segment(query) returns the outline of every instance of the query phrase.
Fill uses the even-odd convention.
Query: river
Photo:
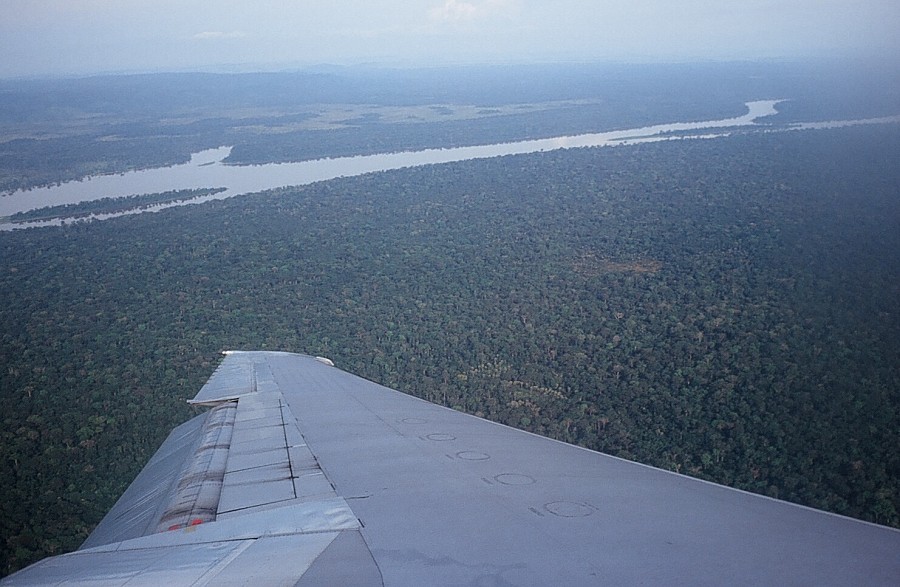
[[[175,206],[194,204],[282,187],[304,185],[326,180],[410,167],[582,147],[603,147],[680,139],[726,137],[734,127],[755,127],[759,130],[770,129],[757,120],[777,113],[776,106],[782,99],[746,102],[748,113],[738,117],[697,122],[679,122],[599,133],[473,146],[311,160],[300,162],[241,166],[223,164],[232,147],[225,146],[193,154],[189,162],[181,165],[90,177],[53,186],[15,192],[0,198],[0,217],[44,207],[114,197],[201,188],[226,188],[222,192],[185,201],[169,202],[138,210],[91,216],[100,220],[122,215],[156,211]],[[806,123],[772,128],[777,130],[810,129],[900,121],[900,116],[875,119]],[[58,225],[67,220],[0,224],[0,230]],[[672,136],[668,133],[703,132]]]

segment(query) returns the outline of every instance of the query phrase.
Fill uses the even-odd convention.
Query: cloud
[[[476,1],[454,0],[444,0],[443,4],[435,7],[428,12],[432,21],[443,22],[458,22],[469,21],[509,11],[515,8],[513,0],[486,0]]]
[[[245,32],[239,31],[221,32],[223,31],[206,31],[195,34],[192,38],[196,40],[211,40],[234,39],[244,38],[248,35]]]

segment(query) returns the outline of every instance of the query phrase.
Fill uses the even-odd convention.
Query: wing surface
[[[522,585],[659,584],[896,585],[900,572],[900,535],[898,531],[709,483],[550,440],[437,406],[346,373],[315,357],[277,352],[230,352],[192,402],[212,408],[176,429],[78,552],[47,559],[5,579],[2,584],[205,585],[255,584],[276,585]]]

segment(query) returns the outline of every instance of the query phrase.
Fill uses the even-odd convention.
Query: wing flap
[[[185,463],[195,449],[203,426],[209,414],[203,414],[192,419],[173,430],[142,471],[82,545],[81,549],[91,548],[105,544],[132,539],[154,532],[173,491],[174,486]]]
[[[358,533],[359,523],[345,501],[337,496],[302,436],[264,357],[239,355],[223,362],[193,402],[212,408],[173,431],[142,472],[77,553],[44,561],[3,581],[13,584],[200,584],[242,584],[249,576],[265,584],[294,583],[340,532]]]

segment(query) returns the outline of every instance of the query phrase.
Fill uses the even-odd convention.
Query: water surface
[[[231,147],[225,146],[193,154],[189,162],[181,165],[90,177],[53,186],[15,192],[0,199],[0,217],[44,207],[115,197],[202,188],[226,188],[223,192],[186,201],[169,202],[146,208],[87,217],[93,219],[104,219],[122,215],[157,211],[170,207],[193,204],[288,186],[305,185],[320,181],[402,168],[573,148],[625,145],[668,140],[705,139],[726,136],[736,128],[753,127],[757,130],[821,129],[860,124],[900,122],[900,116],[875,119],[805,123],[778,127],[758,124],[758,119],[777,114],[776,106],[782,99],[746,102],[748,112],[740,117],[696,122],[679,122],[613,131],[484,145],[320,159],[298,162],[243,166],[224,164],[223,160],[230,154]],[[0,225],[0,230],[62,224],[65,220],[57,220]],[[687,131],[705,131],[701,133],[683,134]]]

